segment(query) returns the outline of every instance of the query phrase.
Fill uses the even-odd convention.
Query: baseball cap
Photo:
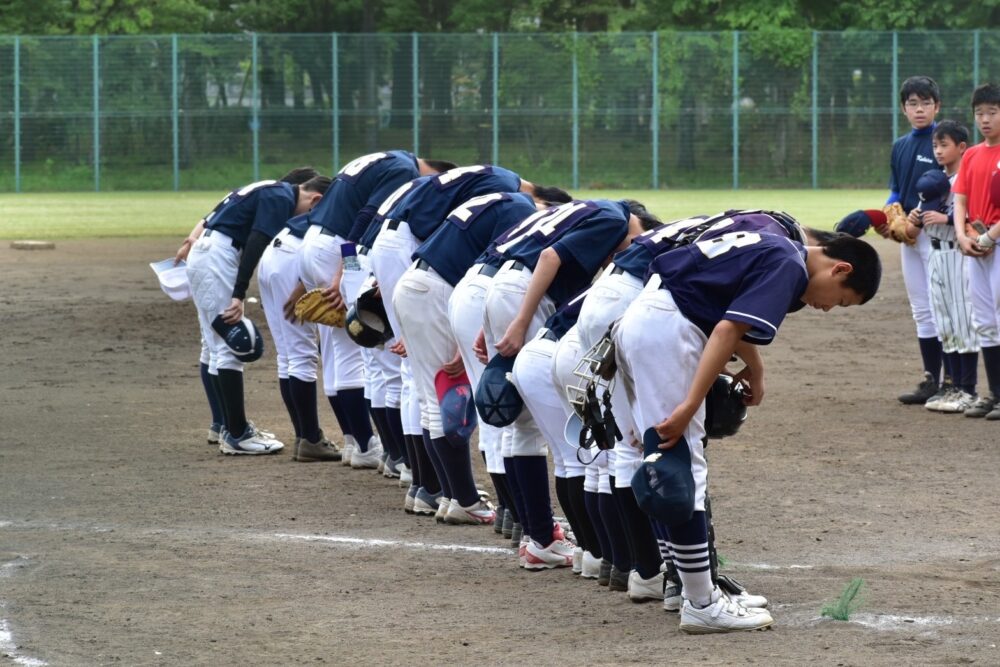
[[[478,413],[483,422],[496,427],[506,426],[514,422],[520,414],[524,406],[523,399],[509,378],[512,371],[516,356],[506,357],[497,353],[486,366],[475,393],[475,402]]]
[[[658,447],[662,442],[654,427],[650,427],[643,435],[644,457],[642,463],[632,478],[631,485],[639,507],[648,515],[667,526],[680,524],[690,519],[694,512],[695,486],[692,472],[690,450],[683,435],[672,448],[662,451]]]
[[[449,376],[442,368],[435,377],[435,387],[440,407],[441,420],[445,437],[456,444],[467,444],[478,423],[475,402],[470,381],[464,369],[461,374],[455,377]]]
[[[944,211],[950,190],[950,180],[943,170],[933,169],[922,174],[917,180],[916,188],[920,201],[920,211]]]
[[[162,291],[173,300],[182,301],[192,297],[186,270],[186,262],[182,261],[176,266],[172,257],[161,261],[148,264],[156,275]]]
[[[835,225],[835,231],[839,233],[844,233],[854,237],[858,238],[864,235],[872,225],[880,227],[887,223],[887,218],[884,212],[872,209],[874,210],[858,210],[850,213]]]
[[[262,356],[264,349],[263,337],[252,321],[245,317],[233,324],[227,324],[220,313],[213,321],[211,325],[213,330],[223,339],[226,345],[240,361],[247,362],[255,361]]]

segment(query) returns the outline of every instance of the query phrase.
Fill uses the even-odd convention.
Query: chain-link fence
[[[505,34],[265,34],[101,37],[0,37],[0,191],[222,189],[309,163],[327,172],[359,154],[386,148],[408,148],[421,155],[463,163],[494,162],[519,171],[531,180],[573,187],[842,187],[886,185],[891,141],[908,127],[899,110],[897,90],[907,76],[924,73],[938,80],[944,97],[941,115],[971,124],[970,94],[975,84],[1000,73],[1000,32],[838,33],[783,30],[751,33]]]

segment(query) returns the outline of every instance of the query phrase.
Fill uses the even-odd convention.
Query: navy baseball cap
[[[263,337],[252,321],[245,317],[234,324],[228,324],[224,322],[221,313],[212,322],[212,328],[224,341],[227,346],[241,362],[254,362],[262,356],[264,349]]]
[[[464,371],[457,377],[449,376],[444,370],[440,370],[435,377],[435,387],[440,407],[441,421],[445,437],[455,444],[467,445],[477,425],[476,407],[471,384],[467,375]]]
[[[950,180],[943,170],[933,169],[921,174],[916,183],[916,189],[921,203],[920,210],[925,211],[942,211],[946,210],[947,199],[950,193]]]
[[[508,377],[512,371],[516,357],[505,357],[498,352],[486,366],[475,393],[475,403],[480,419],[487,424],[497,427],[504,427],[514,422],[520,414],[524,405],[522,397]]]
[[[631,485],[639,507],[652,518],[668,526],[684,523],[690,519],[694,511],[695,487],[691,466],[690,450],[685,438],[681,437],[672,448],[663,451],[657,447],[663,442],[652,426],[643,434],[644,457],[642,463],[632,478]]]
[[[849,214],[839,221],[835,227],[835,232],[847,234],[854,237],[859,238],[865,234],[872,225],[880,227],[886,224],[887,220],[885,213],[879,210],[858,210]]]

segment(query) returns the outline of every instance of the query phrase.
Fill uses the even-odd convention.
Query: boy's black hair
[[[877,293],[880,283],[882,271],[880,259],[876,250],[866,242],[848,235],[844,235],[831,240],[822,246],[823,253],[828,257],[850,263],[853,269],[846,279],[844,285],[850,288],[862,297],[861,304],[866,303]]]
[[[278,180],[295,185],[300,185],[319,175],[319,172],[314,168],[306,166],[292,169]]]
[[[533,185],[533,193],[534,197],[550,205],[568,203],[572,201],[572,196],[565,191],[557,187],[549,186]]]
[[[628,199],[624,201],[628,208],[631,214],[635,215],[640,221],[641,226],[644,231],[649,231],[661,225],[661,220],[649,211],[642,203],[635,200]]]
[[[993,83],[985,83],[976,88],[972,95],[972,106],[973,110],[981,104],[995,105],[1000,106],[1000,86]]]
[[[325,194],[332,182],[332,178],[322,175],[317,175],[300,185],[300,189],[307,191],[316,193]]]
[[[932,79],[926,76],[913,76],[906,79],[903,83],[900,90],[900,103],[904,105],[911,95],[916,95],[921,99],[929,99],[935,102],[940,102],[941,98],[938,84]]]
[[[953,120],[947,119],[939,122],[936,126],[932,135],[933,139],[939,140],[946,137],[950,139],[957,145],[964,142],[968,145],[969,139],[969,131],[963,124]]]
[[[423,158],[423,161],[431,168],[439,172],[444,172],[452,169],[457,168],[457,164],[449,161],[439,160],[434,160]]]
[[[803,227],[804,231],[814,240],[817,245],[824,247],[833,241],[839,238],[850,235],[840,232],[821,230],[808,227]]]

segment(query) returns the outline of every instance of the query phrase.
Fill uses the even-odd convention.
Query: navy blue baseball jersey
[[[751,328],[744,337],[745,341],[760,345],[770,343],[787,313],[798,310],[805,305],[801,300],[809,281],[805,263],[806,251],[802,244],[775,235],[750,232],[734,232],[681,247],[657,256],[650,265],[650,275],[659,274],[663,287],[669,290],[680,311],[708,336],[719,322],[724,319],[750,324]]]
[[[351,231],[358,213],[365,207],[378,208],[382,201],[401,185],[419,176],[417,160],[413,154],[401,149],[369,154],[353,160],[341,169],[320,201],[309,214],[311,224],[319,224],[342,238],[350,240]]]
[[[640,279],[645,277],[651,261],[659,255],[692,241],[716,237],[726,233],[745,231],[775,234],[803,243],[805,239],[801,226],[788,214],[778,211],[750,209],[746,210],[730,210],[711,216],[697,216],[668,223],[637,236],[628,247],[614,256],[613,263],[628,273]]]
[[[289,230],[291,235],[300,239],[304,238],[305,233],[311,224],[309,220],[308,212],[291,218],[284,224]]]
[[[893,144],[890,163],[891,171],[889,186],[891,192],[888,203],[899,201],[904,211],[908,213],[918,205],[919,197],[916,188],[917,181],[924,172],[939,168],[933,153],[932,138],[936,123],[924,129],[914,129],[908,134],[898,138]]]
[[[382,225],[390,212],[409,192],[430,180],[432,176],[428,175],[416,178],[401,185],[388,196],[379,206],[375,214],[370,221],[365,231],[360,237],[358,243],[363,247],[371,248],[380,231]]]
[[[231,237],[241,247],[245,245],[251,231],[258,231],[271,239],[285,227],[287,221],[293,214],[298,198],[298,187],[279,181],[268,180],[253,183],[233,192],[223,200],[222,204],[206,217],[206,229],[216,230]]]
[[[427,239],[454,209],[470,199],[482,195],[500,192],[517,192],[522,184],[518,174],[500,167],[488,165],[476,165],[456,168],[433,176],[417,184],[398,201],[383,217],[407,222],[414,237],[421,241]]]
[[[424,259],[453,287],[477,260],[493,240],[537,211],[533,198],[528,193],[510,193],[492,193],[473,198],[452,211],[445,221],[413,254],[414,259]]]
[[[579,317],[583,302],[591,287],[588,286],[555,311],[546,321],[544,326],[554,333],[558,338],[562,338],[570,328],[575,325]]]
[[[531,216],[496,240],[490,251],[508,260],[518,260],[533,271],[543,250],[550,247],[560,256],[561,265],[547,292],[557,307],[568,300],[578,291],[591,282],[595,274],[626,236],[630,214],[627,205],[621,201],[597,200],[593,201],[575,201],[541,211]]]

